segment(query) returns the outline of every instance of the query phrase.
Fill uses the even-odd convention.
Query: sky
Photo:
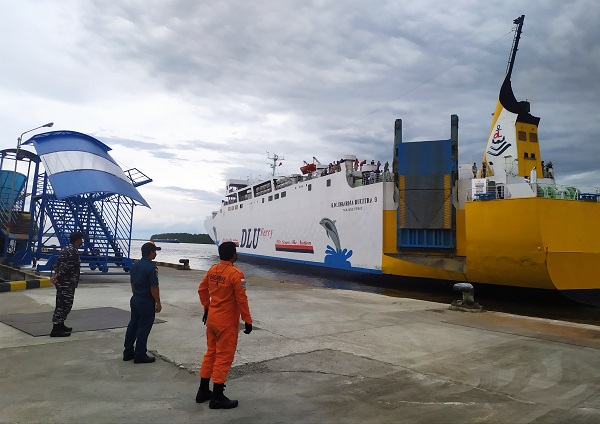
[[[513,19],[526,15],[512,80],[515,97],[530,102],[532,115],[542,117],[538,128],[542,160],[553,162],[557,183],[600,188],[600,121],[600,3],[596,0],[457,0],[453,1],[417,0],[238,0],[218,1],[196,0],[0,0],[0,149],[15,148],[20,133],[53,121],[53,130],[71,130],[91,135],[111,148],[110,154],[124,170],[136,168],[153,180],[137,189],[151,206],[134,208],[133,238],[149,238],[152,234],[172,232],[206,233],[202,221],[220,206],[227,179],[266,178],[271,173],[269,155],[283,157],[276,173],[283,175],[299,173],[299,167],[315,158],[326,164],[352,153],[360,159],[392,161],[394,119],[402,119],[404,141],[450,139],[450,115],[459,115],[459,163],[481,162],[498,94],[505,72],[514,35]],[[27,133],[25,139],[44,130]]]

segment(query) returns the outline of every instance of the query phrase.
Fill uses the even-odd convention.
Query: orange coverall
[[[206,274],[199,286],[198,291],[204,310],[209,309],[206,325],[207,351],[201,364],[200,373],[200,378],[212,378],[213,382],[219,384],[225,383],[227,374],[231,367],[237,345],[240,317],[245,323],[252,324],[252,320],[245,291],[245,279],[243,273],[229,261],[222,260],[217,264],[213,265]]]

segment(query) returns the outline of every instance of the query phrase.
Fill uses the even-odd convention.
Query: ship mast
[[[483,160],[486,166],[494,164],[489,159],[492,159],[496,167],[504,168],[507,174],[514,176],[529,177],[534,169],[538,178],[543,178],[538,135],[537,130],[540,118],[531,115],[529,101],[518,101],[513,92],[511,81],[511,77],[524,22],[525,14],[512,21],[516,26],[505,77],[501,87],[497,104],[494,113]],[[488,168],[487,176],[492,176],[496,174],[493,168]]]
[[[516,32],[513,41],[513,45],[512,45],[506,72],[507,78],[510,79],[512,72],[515,59],[521,34],[524,21],[525,15],[521,15],[520,17],[516,19],[512,22],[517,25]]]
[[[276,168],[280,165],[281,165],[281,161],[278,166],[278,163],[277,162],[281,160],[285,160],[285,158],[283,156],[279,157],[278,155],[274,153],[272,157],[269,156],[269,152],[267,150],[267,155],[268,159],[272,161],[271,165],[270,163],[269,165],[272,170],[272,177],[273,175],[274,177]]]

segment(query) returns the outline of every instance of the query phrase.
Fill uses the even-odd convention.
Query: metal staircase
[[[130,250],[133,210],[135,203],[131,198],[117,194],[89,193],[58,200],[45,173],[38,178],[35,202],[33,207],[34,215],[33,221],[37,227],[37,236],[31,240],[27,250],[31,256],[31,260],[47,259],[46,264],[36,265],[39,271],[50,270],[57,256],[58,250],[69,243],[69,235],[75,231],[80,231],[85,235],[80,254],[82,264],[87,264],[91,270],[99,270],[105,274],[111,268],[122,268],[127,272],[132,264],[129,254]],[[135,187],[152,181],[137,169],[125,171],[127,176],[137,178],[131,182]],[[53,237],[59,240],[59,245],[50,244]]]
[[[32,265],[39,271],[50,270],[62,248],[69,244],[70,235],[78,230],[84,234],[83,243],[79,250],[82,265],[87,264],[90,269],[107,273],[110,268],[120,268],[127,272],[132,264],[130,254],[133,212],[135,206],[148,204],[134,188],[153,181],[136,168],[125,171],[113,169],[116,164],[108,154],[110,148],[98,140],[84,134],[71,131],[55,131],[34,136],[23,144],[32,144],[41,151],[41,156],[21,148],[0,150],[0,262],[11,266]],[[91,155],[99,166],[90,169],[88,160]],[[71,164],[79,164],[81,168],[74,169]],[[44,160],[44,171],[40,166]]]

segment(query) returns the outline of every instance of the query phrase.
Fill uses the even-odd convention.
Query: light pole
[[[31,129],[22,133],[18,138],[17,143],[17,147],[15,157],[15,163],[11,189],[10,196],[10,206],[7,212],[7,223],[6,230],[7,236],[5,246],[5,251],[8,246],[8,236],[11,232],[10,225],[11,227],[12,210],[14,206],[15,201],[14,197],[15,185],[17,169],[18,157],[21,145],[22,138],[24,134],[34,131],[41,128],[53,126],[53,122],[51,122],[41,126]]]

